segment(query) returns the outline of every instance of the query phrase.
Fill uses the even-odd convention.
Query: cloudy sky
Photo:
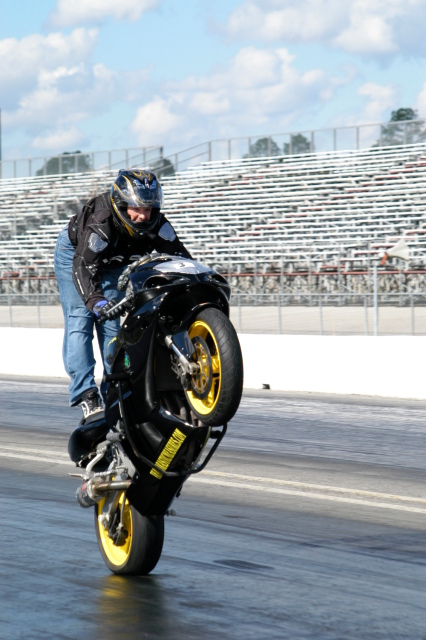
[[[214,0],[13,0],[0,0],[0,96],[3,159],[36,156],[79,149],[86,151],[147,145],[164,145],[167,154],[210,139],[312,129],[388,120],[393,109],[410,106],[426,117],[426,0]]]

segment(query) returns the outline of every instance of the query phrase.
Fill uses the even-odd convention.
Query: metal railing
[[[30,158],[4,160],[0,161],[0,178],[6,179],[52,175],[60,175],[76,173],[83,173],[87,171],[117,169],[135,166],[145,166],[161,163],[163,155],[163,147],[154,147],[128,148],[83,153],[85,152],[66,153],[54,156],[42,156]]]
[[[165,155],[166,159],[171,163],[176,171],[185,169],[205,161],[237,160],[247,158],[281,156],[367,149],[374,147],[415,144],[426,140],[426,121],[422,119],[395,122],[366,124],[292,132],[278,133],[213,140],[199,144],[180,152]]]
[[[354,294],[315,294],[300,296],[296,305],[292,294],[279,293],[267,294],[233,294],[231,300],[231,318],[238,332],[243,333],[259,333],[325,335],[426,335],[426,292],[418,294],[396,293],[392,295],[371,293],[359,294],[354,299]],[[0,294],[0,326],[19,327],[63,327],[63,319],[59,296],[53,292],[49,294]]]
[[[359,294],[357,304],[353,304],[353,295],[345,294],[335,294],[333,303],[328,294],[315,294],[308,296],[297,305],[290,301],[291,294],[258,294],[252,297],[245,294],[232,295],[231,303],[233,310],[231,318],[238,332],[247,333],[303,334],[330,335],[364,335],[368,336],[391,335],[426,335],[426,292],[422,294],[395,294],[393,305],[387,295]]]
[[[143,166],[160,169],[164,175],[171,175],[175,172],[207,161],[236,160],[244,158],[305,154],[321,152],[356,150],[387,146],[412,144],[426,141],[426,121],[421,119],[393,122],[361,124],[338,127],[263,134],[250,136],[216,139],[194,145],[182,151],[164,153],[163,146],[120,149],[82,153],[67,153],[51,157],[44,157],[4,160],[0,162],[0,178],[13,178],[30,176],[81,172],[90,170],[119,168],[123,166]]]

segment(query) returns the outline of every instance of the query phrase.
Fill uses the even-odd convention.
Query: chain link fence
[[[231,300],[231,319],[239,333],[295,334],[318,335],[426,335],[426,292],[423,294],[407,294],[403,293],[387,294],[333,294],[335,295],[313,293],[299,298],[296,303],[293,294],[278,293],[272,294],[233,294]],[[18,294],[14,293],[0,294],[0,327],[35,327],[44,328],[63,327],[63,318],[58,293],[48,293]]]

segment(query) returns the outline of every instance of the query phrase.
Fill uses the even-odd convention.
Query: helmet
[[[110,197],[114,219],[121,231],[129,235],[142,238],[149,233],[153,232],[158,224],[160,219],[159,213],[163,203],[163,195],[161,186],[154,173],[142,170],[120,170],[116,179],[111,188]],[[132,207],[144,207],[151,208],[151,213],[150,220],[145,222],[133,222],[127,214],[127,208],[129,204]]]

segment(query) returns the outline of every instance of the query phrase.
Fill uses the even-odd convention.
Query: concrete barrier
[[[244,360],[245,388],[259,389],[268,384],[272,390],[352,394],[402,398],[426,399],[426,383],[423,366],[426,349],[426,336],[318,336],[239,334]],[[1,356],[0,361],[0,374],[13,375],[67,378],[61,358],[63,329],[33,329],[0,327]],[[102,366],[99,351],[95,339],[96,377],[102,377]]]

